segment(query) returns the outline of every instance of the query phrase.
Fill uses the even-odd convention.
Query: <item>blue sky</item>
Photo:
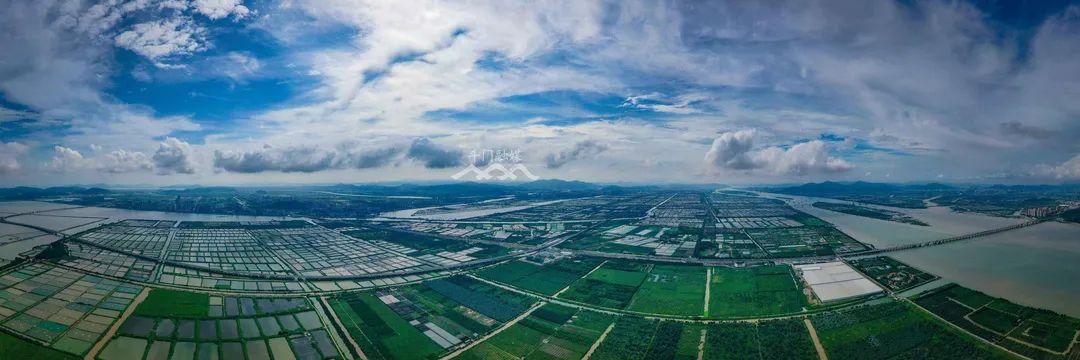
[[[839,180],[1053,183],[1080,181],[1080,61],[1080,5],[1062,1],[899,1],[745,2],[557,1],[537,3],[426,1],[415,2],[198,0],[79,2],[8,0],[0,6],[0,146],[0,185],[113,184],[228,184],[445,180],[465,166],[471,152],[487,149],[520,150],[520,161],[540,177],[609,182],[712,182],[742,184]]]

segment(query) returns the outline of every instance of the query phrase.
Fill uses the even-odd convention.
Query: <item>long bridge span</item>
[[[988,236],[1004,232],[1035,225],[1049,220],[1053,218],[1040,218],[1021,223],[1003,227],[972,233],[964,234],[946,238],[924,242],[892,246],[845,254],[841,255],[844,257],[853,257],[891,252],[908,250],[917,248],[934,246]]]

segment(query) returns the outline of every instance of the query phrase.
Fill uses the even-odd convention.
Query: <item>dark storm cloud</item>
[[[1020,136],[1035,139],[1044,139],[1049,138],[1052,134],[1052,132],[1046,129],[1040,127],[1028,125],[1019,122],[1014,121],[1010,122],[1004,122],[1000,124],[1000,129],[1001,133],[1007,136]]]
[[[447,149],[432,142],[427,138],[417,138],[411,144],[406,155],[409,158],[421,162],[426,168],[435,169],[439,169],[459,166],[463,164],[463,152],[455,149]]]
[[[573,148],[555,153],[548,154],[545,158],[545,166],[550,169],[557,169],[571,162],[595,156],[607,150],[608,146],[590,139],[576,143]]]
[[[365,148],[353,143],[345,142],[332,149],[323,149],[316,146],[302,146],[282,148],[267,146],[257,150],[245,151],[231,151],[215,150],[214,155],[214,165],[217,169],[237,173],[258,173],[271,171],[288,173],[292,172],[309,173],[327,170],[352,168],[361,169],[377,168],[390,165],[401,157],[404,147],[399,145],[371,148]]]
[[[379,168],[389,165],[399,158],[404,148],[400,146],[392,146],[390,147],[382,148],[366,151],[353,151],[346,153],[346,165],[359,169]]]
[[[240,173],[257,173],[266,171],[295,172],[309,173],[326,170],[333,167],[336,155],[334,152],[322,150],[314,147],[301,147],[281,149],[265,147],[261,150],[242,152],[214,151],[214,166],[225,171]]]

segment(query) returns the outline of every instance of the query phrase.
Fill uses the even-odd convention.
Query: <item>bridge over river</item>
[[[1025,222],[1008,226],[983,231],[955,236],[941,239],[918,243],[892,246],[868,250],[859,252],[844,254],[843,257],[853,257],[908,250],[917,248],[934,246],[992,235],[1035,225],[1049,220],[1052,218],[1040,218]]]

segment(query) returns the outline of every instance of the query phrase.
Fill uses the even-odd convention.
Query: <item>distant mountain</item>
[[[794,195],[815,196],[861,194],[892,193],[906,191],[943,191],[957,189],[953,186],[939,183],[915,184],[896,184],[865,182],[861,181],[851,182],[837,182],[828,181],[819,183],[808,183],[795,186],[765,189],[767,191]]]
[[[571,181],[555,179],[546,179],[529,182],[460,182],[437,184],[406,184],[394,185],[372,184],[359,185],[341,184],[325,187],[324,190],[330,191],[378,196],[419,196],[442,197],[467,197],[500,196],[529,193],[542,193],[595,192],[599,191],[610,192],[620,188],[616,186],[606,186],[580,181]]]
[[[785,188],[771,189],[772,192],[800,195],[815,196],[825,194],[864,193],[887,192],[896,191],[899,187],[895,185],[880,183],[874,183],[858,181],[853,183],[846,183],[828,181],[820,183],[809,183]]]
[[[416,189],[422,193],[433,196],[446,195],[468,195],[472,196],[483,195],[503,195],[515,192],[511,187],[505,185],[497,184],[470,182],[464,182],[462,183],[456,183],[435,185],[419,186]]]
[[[990,185],[985,188],[1012,191],[1030,191],[1035,192],[1058,191],[1073,191],[1080,190],[1080,184],[1071,184],[1049,185],[1045,184],[1029,185],[1003,185],[1000,184],[996,185]]]
[[[108,193],[111,191],[104,189],[95,187],[91,188],[68,186],[43,188],[29,187],[22,187],[4,188],[0,189],[0,199],[7,200],[28,200],[48,197],[70,195],[95,195]]]
[[[920,190],[952,190],[957,188],[950,185],[938,183],[926,183],[928,184],[914,185],[909,185],[903,186],[907,189]]]
[[[572,191],[591,190],[597,190],[603,188],[603,186],[591,183],[579,181],[571,181],[555,179],[546,179],[513,185],[519,188],[525,189],[536,190]]]
[[[239,192],[238,188],[230,187],[225,187],[220,186],[216,187],[195,187],[171,189],[164,189],[160,192],[164,194],[175,195],[198,194],[230,194]]]
[[[397,185],[357,185],[341,184],[320,188],[326,191],[377,196],[419,196],[445,198],[450,197],[478,197],[507,195],[519,191],[507,185],[470,182],[463,182],[459,183],[452,183],[428,185],[405,184]]]

